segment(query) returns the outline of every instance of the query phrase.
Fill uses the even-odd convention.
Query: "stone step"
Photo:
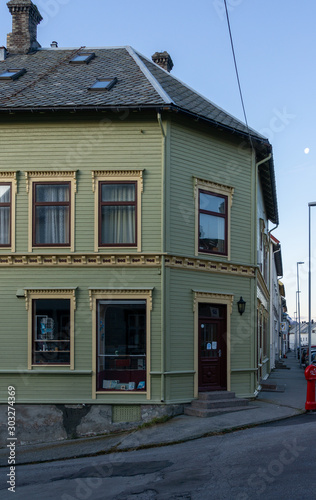
[[[286,366],[283,361],[276,361],[275,364],[275,369],[290,369],[290,367]]]
[[[225,400],[230,398],[233,399],[235,398],[235,392],[227,391],[213,391],[211,392],[200,392],[198,395],[198,399],[203,400],[216,400],[225,399]]]
[[[234,398],[228,398],[230,399],[208,400],[200,400],[202,399],[193,400],[190,407],[194,408],[209,409],[238,407],[241,406],[246,406],[248,405],[248,401],[244,399]]]
[[[224,408],[210,409],[208,409],[194,408],[190,406],[189,406],[184,409],[184,414],[189,415],[187,416],[192,416],[205,418],[223,414],[228,413],[245,410],[248,410],[254,407],[252,407],[247,406],[231,407]]]

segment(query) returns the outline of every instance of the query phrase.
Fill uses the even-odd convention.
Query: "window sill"
[[[60,249],[62,250],[67,249],[71,249],[71,245],[69,244],[65,245],[56,245],[32,246],[32,251],[41,250],[56,250]]]
[[[122,250],[128,250],[140,251],[137,246],[137,245],[130,246],[128,245],[122,245],[120,246],[99,246],[98,249],[99,253],[101,251],[105,251]]]
[[[46,370],[41,368],[42,369],[20,370],[0,370],[0,374],[4,374],[3,375],[7,374],[14,375],[14,374],[21,375],[21,374],[26,375],[50,374],[57,375],[90,375],[92,374],[92,370],[72,370],[69,368],[68,370],[62,369],[64,370],[52,370],[51,368]],[[58,369],[60,365],[59,366],[55,365]],[[36,368],[38,367],[33,367]]]
[[[117,391],[96,391],[96,395],[111,395],[116,394],[114,395],[121,394],[119,395],[126,394],[130,395],[132,394],[135,396],[143,395],[147,395],[147,391],[138,391],[121,390]]]
[[[198,253],[197,255],[202,257],[203,256],[211,256],[212,258],[217,257],[222,259],[226,259],[229,260],[228,255],[229,254],[223,254],[208,252],[198,251]]]

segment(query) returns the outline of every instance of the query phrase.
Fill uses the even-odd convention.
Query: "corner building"
[[[156,64],[130,47],[108,48],[41,48],[36,39],[36,28],[41,16],[30,0],[11,0],[8,4],[12,14],[13,28],[6,48],[0,50],[0,130],[2,140],[0,166],[0,225],[1,393],[5,395],[8,384],[17,388],[17,403],[33,409],[83,408],[84,419],[91,411],[99,414],[96,432],[107,430],[114,423],[136,421],[167,413],[178,413],[202,391],[235,391],[238,397],[256,396],[269,359],[269,344],[268,317],[270,300],[268,258],[264,250],[268,235],[268,221],[279,224],[272,152],[269,141],[188,87],[169,72],[173,62],[167,53],[155,54]],[[24,33],[14,36],[22,16],[29,16]],[[237,304],[242,296],[246,311],[240,316]]]

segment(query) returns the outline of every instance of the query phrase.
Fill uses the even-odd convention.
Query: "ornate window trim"
[[[16,235],[16,205],[17,183],[17,172],[3,171],[5,172],[0,172],[0,184],[7,183],[11,185],[11,217],[10,238],[10,242],[11,242],[10,246],[0,247],[1,250],[9,250],[13,253],[15,252],[16,240],[15,233]]]
[[[96,362],[97,356],[97,326],[96,322],[97,314],[97,300],[113,300],[117,299],[136,300],[146,300],[146,367],[147,371],[146,380],[146,392],[141,393],[146,395],[147,400],[150,400],[151,388],[151,383],[150,374],[151,370],[150,361],[151,343],[150,345],[151,335],[151,324],[152,296],[153,288],[97,288],[89,287],[90,307],[92,314],[92,399],[96,399],[98,394],[103,395],[104,397],[104,392],[97,392],[96,389],[97,366]],[[111,394],[119,393],[121,395],[125,394],[124,392],[118,391],[113,391]],[[131,395],[131,393],[126,393],[127,394]]]
[[[193,294],[194,329],[194,368],[195,372],[194,385],[194,397],[198,397],[198,384],[199,362],[199,333],[198,324],[199,320],[198,307],[198,303],[221,304],[226,305],[227,309],[227,390],[229,391],[231,387],[231,320],[232,308],[234,300],[234,295],[230,294],[225,294],[200,290],[192,290]]]
[[[33,247],[32,235],[33,231],[33,184],[40,182],[70,182],[71,189],[70,206],[71,207],[70,212],[71,213],[70,220],[70,242],[69,247],[71,252],[75,252],[75,195],[77,192],[77,182],[76,177],[77,171],[25,171],[26,188],[29,198],[28,224],[29,228],[28,235],[28,250],[31,254],[32,251],[41,249],[42,247],[39,246]],[[54,248],[54,246],[49,247],[45,246],[44,248]]]
[[[143,170],[92,170],[92,190],[95,196],[94,234],[94,248],[95,252],[104,251],[113,252],[113,249],[129,248],[123,246],[99,247],[99,191],[98,187],[100,182],[116,182],[133,181],[137,183],[137,211],[136,215],[137,225],[137,246],[134,248],[139,252],[141,252],[141,213],[142,215],[141,203],[143,188]]]
[[[33,328],[33,318],[32,301],[35,299],[70,299],[70,362],[69,366],[70,370],[74,370],[74,315],[76,308],[76,291],[77,287],[35,288],[24,287],[25,306],[28,313],[28,371],[38,367],[38,365],[33,365],[32,360],[32,350]],[[48,365],[47,369],[52,369],[52,367]]]
[[[199,191],[201,190],[208,191],[211,195],[212,193],[224,196],[228,198],[227,207],[227,255],[220,255],[221,257],[225,257],[230,261],[231,248],[231,210],[233,199],[234,191],[234,187],[233,187],[203,179],[193,177],[194,185],[195,211],[195,255],[197,256],[200,254],[199,249]],[[217,255],[210,252],[209,255]],[[202,255],[205,255],[204,251]]]

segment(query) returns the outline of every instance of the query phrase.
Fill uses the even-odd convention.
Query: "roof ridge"
[[[138,52],[137,51],[137,55],[142,57],[155,66],[166,73],[167,75],[175,80],[179,83],[184,86],[191,91],[196,95],[203,99],[213,106],[218,110],[224,113],[231,118],[237,121],[238,123],[254,133],[258,136],[263,138],[264,139],[268,139],[254,129],[246,125],[246,124],[224,109],[216,104],[212,101],[197,91],[177,77],[173,75],[157,64],[155,63],[147,57],[142,54]]]
[[[130,46],[126,46],[125,48],[130,55],[134,60],[144,75],[154,88],[156,91],[164,101],[167,104],[174,104],[174,102],[168,94],[146,66],[141,60],[137,52]]]

